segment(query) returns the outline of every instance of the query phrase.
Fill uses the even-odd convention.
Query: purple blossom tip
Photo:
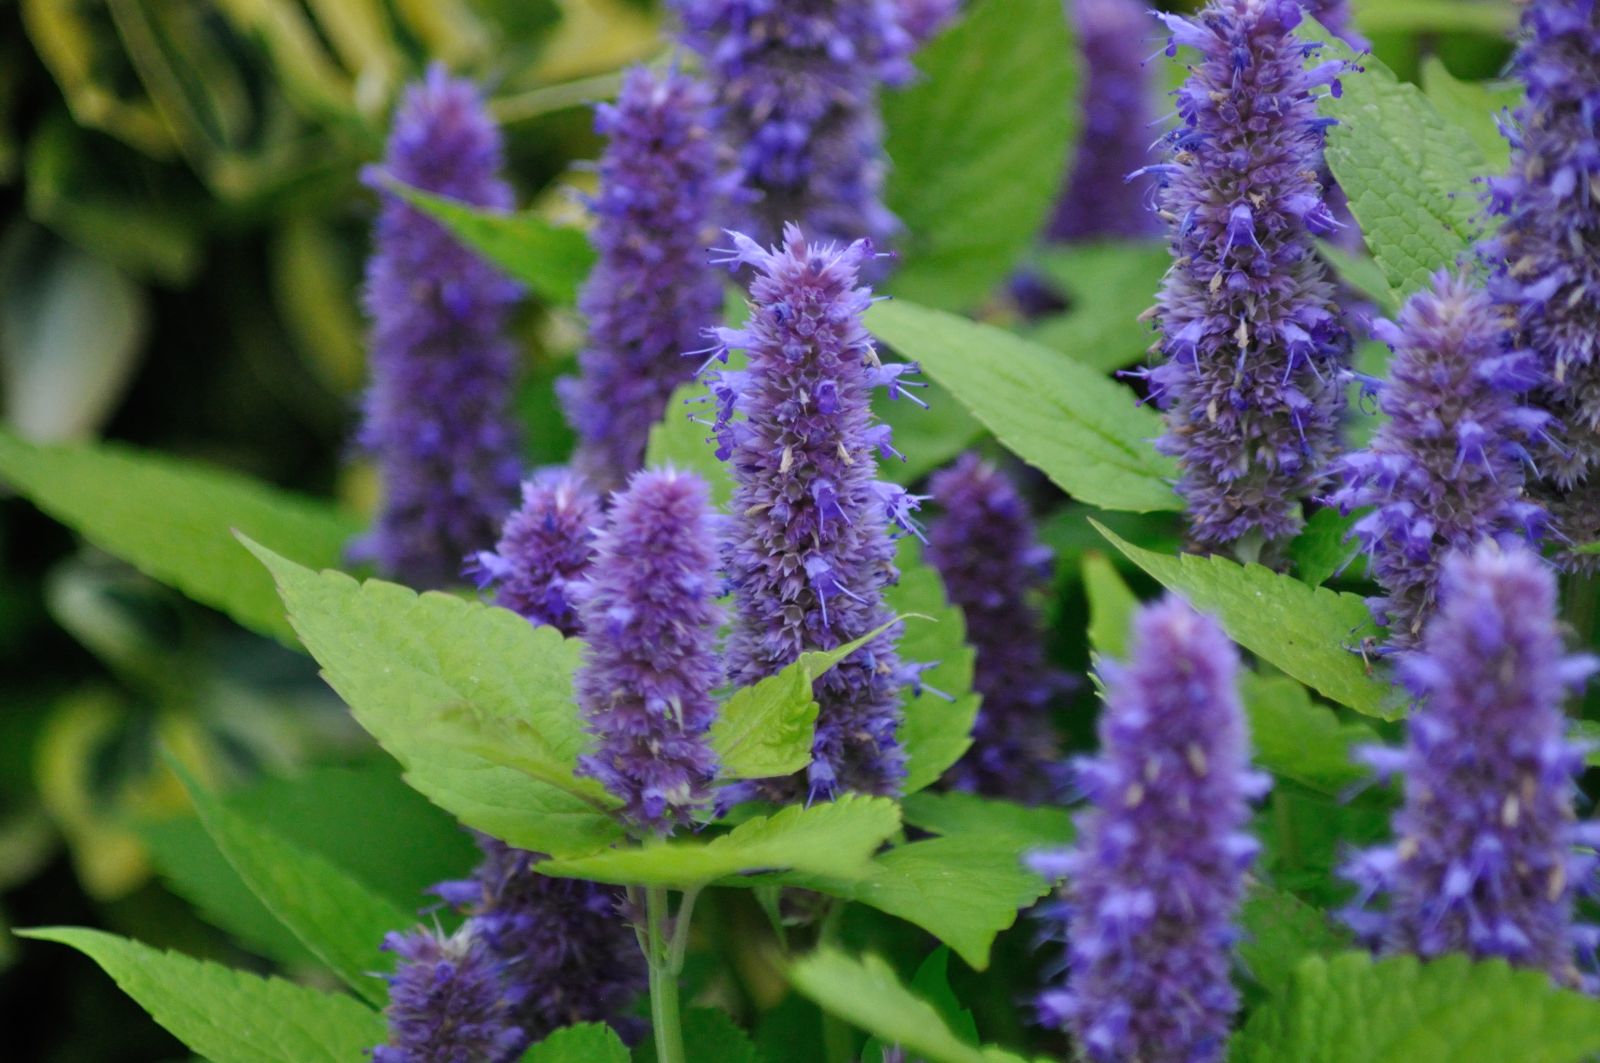
[[[569,592],[572,584],[584,578],[593,554],[594,530],[600,522],[599,499],[579,477],[560,467],[540,471],[522,484],[522,505],[507,517],[494,551],[482,551],[468,559],[463,571],[483,589],[494,588],[494,604],[516,612],[534,624],[553,626],[569,637],[579,634],[577,612]]]
[[[513,1058],[527,1043],[522,1030],[513,1023],[514,1004],[501,981],[502,965],[469,924],[450,936],[423,928],[406,934],[390,933],[382,947],[397,956],[397,970],[390,980],[390,1000],[385,1012],[389,1030],[389,1043],[372,1049],[373,1063],[495,1063]]]

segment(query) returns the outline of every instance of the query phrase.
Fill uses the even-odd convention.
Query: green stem
[[[650,887],[646,895],[647,927],[647,954],[653,1026],[658,1063],[687,1063],[680,1024],[678,972],[674,967],[674,942],[669,940],[666,930],[669,903],[667,889],[660,887]],[[680,917],[690,914],[685,909]]]

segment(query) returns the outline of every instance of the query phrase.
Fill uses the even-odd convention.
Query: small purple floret
[[[522,484],[522,506],[507,517],[494,551],[482,551],[467,562],[466,571],[483,590],[493,586],[495,604],[518,613],[534,624],[556,627],[565,637],[578,634],[578,616],[568,588],[585,576],[593,555],[594,532],[601,520],[599,500],[580,478],[562,468],[541,471]]]
[[[382,947],[398,957],[397,971],[390,979],[390,1000],[385,1012],[389,1030],[389,1044],[372,1049],[373,1063],[496,1063],[511,1059],[529,1042],[513,1019],[517,1002],[509,996],[501,978],[502,964],[470,925],[447,937],[434,930],[419,929],[406,934],[390,933]]]

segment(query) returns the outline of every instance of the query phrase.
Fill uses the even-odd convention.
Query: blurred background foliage
[[[571,189],[589,180],[576,162],[596,154],[587,102],[607,95],[625,63],[663,56],[662,12],[652,0],[0,0],[0,416],[23,435],[45,442],[106,436],[214,462],[364,510],[372,485],[347,448],[365,357],[358,291],[373,201],[358,175],[378,154],[397,90],[435,57],[484,81],[505,131],[519,202],[556,221],[581,218]],[[0,1014],[10,1016],[3,1055],[27,1063],[127,1063],[184,1058],[184,1052],[100,974],[62,949],[16,949],[5,926],[86,923],[238,964],[305,958],[272,918],[231,916],[224,936],[200,915],[245,909],[239,883],[196,825],[162,756],[169,755],[307,848],[358,854],[408,908],[424,886],[470,864],[465,838],[375,758],[305,658],[248,633],[88,547],[27,504],[5,501],[0,518]],[[1397,72],[1424,81],[1424,57],[1466,80],[1497,76],[1516,12],[1509,0],[1356,0],[1357,24]],[[528,358],[522,393],[532,464],[563,459],[571,442],[550,395],[581,334],[573,312],[528,305],[518,324]],[[1164,258],[1123,254],[1113,285],[1094,253],[1052,251],[1037,264],[1072,300],[1109,287],[1141,311]],[[1060,631],[1082,631],[1082,521],[1059,515],[1046,529],[1061,554]],[[1107,338],[1064,317],[1039,326],[1039,338],[1076,350],[1099,350]],[[993,1001],[992,1031],[1016,1022],[1014,1002]],[[1084,647],[1061,645],[1062,660],[1081,668]],[[278,779],[293,768],[312,774],[292,789]],[[1009,324],[1008,309],[996,301],[984,313]]]

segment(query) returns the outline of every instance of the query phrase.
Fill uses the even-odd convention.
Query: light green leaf
[[[1464,82],[1454,77],[1437,55],[1427,55],[1422,60],[1421,79],[1427,96],[1443,117],[1469,134],[1481,152],[1490,175],[1504,173],[1510,167],[1510,145],[1498,126],[1500,117],[1523,103],[1524,89],[1517,82]]]
[[[1098,553],[1084,554],[1082,565],[1083,584],[1090,611],[1090,618],[1087,635],[1091,650],[1096,654],[1119,658],[1126,656],[1133,616],[1139,605],[1138,599],[1108,558]]]
[[[907,757],[907,776],[902,785],[902,794],[912,794],[935,783],[971,746],[971,730],[980,706],[980,696],[971,690],[976,652],[967,644],[965,622],[961,610],[949,602],[939,573],[922,561],[918,543],[910,537],[902,539],[896,561],[902,574],[898,583],[885,590],[885,601],[895,613],[933,618],[931,622],[908,624],[898,644],[901,660],[922,663],[939,662],[920,677],[928,689],[915,696],[908,692],[902,698],[903,719],[897,735]]]
[[[523,1059],[523,1063],[631,1063],[627,1047],[611,1027],[602,1023],[586,1023],[558,1029],[544,1040],[531,1047]]]
[[[1006,446],[1081,501],[1105,508],[1139,512],[1179,509],[1182,503],[1170,485],[1177,473],[1171,460],[1157,453],[1151,441],[1162,432],[1156,413],[1138,404],[1133,392],[1090,368],[1003,330],[906,302],[890,301],[876,304],[865,317],[872,332],[906,358],[918,361],[926,372],[955,396]]]
[[[382,1016],[350,997],[317,991],[275,978],[265,978],[148,946],[94,929],[58,927],[18,931],[19,936],[64,944],[90,956],[161,1025],[196,1053],[215,1063],[346,1063],[363,1058],[368,1048],[385,1042],[387,1033]]]
[[[1066,845],[1073,837],[1072,816],[1066,809],[1047,806],[1032,807],[960,791],[930,792],[912,795],[904,799],[902,809],[905,823],[941,836],[1004,838],[1014,843],[1021,850]]]
[[[1070,305],[1066,312],[1045,319],[1027,333],[1029,339],[1104,373],[1141,362],[1155,337],[1150,323],[1139,319],[1154,302],[1156,290],[1173,260],[1165,244],[1142,241],[1116,241],[1053,249],[1041,255],[1039,267],[1067,295]]]
[[[1247,672],[1242,675],[1241,690],[1257,761],[1270,772],[1326,794],[1338,795],[1369,773],[1350,759],[1353,747],[1378,743],[1377,734],[1364,723],[1341,720],[1337,712],[1314,702],[1300,682],[1281,676],[1265,677]]]
[[[663,420],[651,428],[645,459],[646,467],[670,466],[699,474],[709,485],[712,505],[719,510],[725,508],[734,487],[730,465],[717,458],[715,441],[710,427],[692,418],[709,415],[710,407],[701,401],[707,394],[706,384],[696,381],[682,386],[674,392],[667,405]]]
[[[898,806],[886,799],[851,794],[832,802],[784,808],[771,816],[754,818],[711,840],[683,839],[607,850],[588,856],[552,859],[536,865],[539,873],[618,884],[686,888],[727,878],[723,885],[745,885],[744,880],[732,878],[756,872],[789,869],[845,879],[857,878],[869,872],[872,853],[901,826]]]
[[[874,1035],[884,1043],[901,1045],[911,1055],[924,1057],[928,1063],[1024,1063],[1024,1058],[991,1046],[981,1048],[959,1038],[936,1007],[909,991],[887,963],[873,954],[856,959],[833,948],[825,947],[791,965],[788,974],[792,987],[830,1013]]]
[[[1238,944],[1239,958],[1245,970],[1269,993],[1278,994],[1288,986],[1295,967],[1308,956],[1333,954],[1349,947],[1350,935],[1333,924],[1326,915],[1293,895],[1254,880],[1241,907],[1239,922],[1242,933]]]
[[[231,865],[266,907],[344,982],[378,1008],[387,1003],[387,991],[379,975],[393,963],[380,947],[387,932],[404,929],[416,922],[414,915],[376,894],[329,861],[308,852],[231,811],[192,782],[184,780],[188,793],[206,830]]]
[[[150,577],[223,612],[245,626],[293,645],[294,638],[268,576],[232,536],[235,528],[313,566],[336,564],[359,525],[350,517],[316,501],[281,491],[237,474],[115,444],[40,446],[25,442],[0,427],[0,476],[52,517],[73,528],[98,547],[127,561]]]
[[[1395,719],[1404,711],[1392,695],[1388,686],[1372,673],[1358,650],[1363,640],[1377,633],[1363,598],[1308,585],[1255,564],[1243,566],[1221,557],[1167,556],[1139,548],[1094,522],[1105,538],[1135,564],[1167,588],[1183,595],[1195,609],[1215,615],[1233,641],[1334,701],[1378,718]]]
[[[422,594],[375,579],[362,584],[339,572],[315,573],[252,543],[250,547],[272,572],[297,633],[361,724],[404,766],[410,785],[469,825],[525,849],[557,854],[592,851],[619,837],[622,831],[607,812],[615,803],[594,780],[573,777],[576,759],[588,740],[572,697],[572,677],[579,661],[580,644],[547,627],[536,628],[512,612],[433,592]],[[491,751],[517,763],[515,770],[486,758]]]
[[[1517,5],[1499,0],[1353,0],[1355,24],[1365,33],[1405,33],[1472,32],[1500,39],[1512,33],[1517,21]]]
[[[889,284],[891,292],[934,305],[962,309],[978,302],[1005,279],[1033,241],[1057,197],[1080,117],[1072,104],[1080,64],[1063,61],[1075,47],[1059,0],[976,0],[958,24],[926,46],[916,60],[925,77],[902,91],[888,91],[883,101],[887,154],[893,162],[886,192],[888,204],[905,225],[898,243],[903,262]]]
[[[548,303],[571,306],[596,257],[585,235],[577,229],[556,225],[531,213],[506,213],[481,209],[390,180],[384,185],[416,208],[434,218],[460,240],[512,278],[524,284]]]
[[[1556,989],[1543,971],[1515,971],[1499,961],[1475,964],[1462,955],[1450,955],[1426,964],[1407,955],[1374,962],[1366,953],[1349,953],[1327,960],[1309,959],[1297,966],[1286,993],[1254,1013],[1243,1031],[1235,1036],[1229,1059],[1237,1063],[1433,1063],[1577,1063],[1600,1051],[1600,1001],[1576,992]]]

